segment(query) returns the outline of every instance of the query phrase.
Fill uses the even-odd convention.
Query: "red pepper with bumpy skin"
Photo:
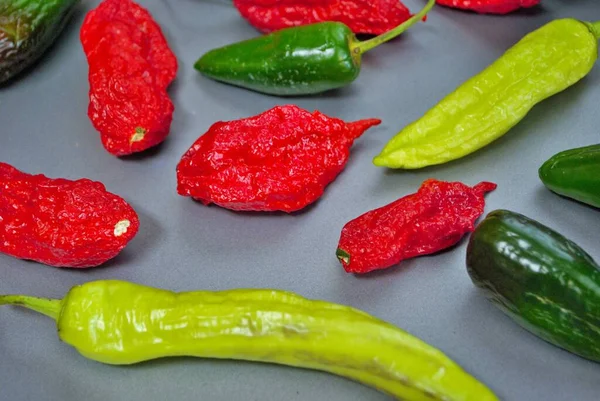
[[[469,10],[483,14],[507,14],[522,8],[530,8],[540,3],[540,0],[437,0],[437,4],[453,8]]]
[[[380,123],[379,119],[370,119],[347,123],[339,119],[329,117],[317,111],[311,113],[296,106],[288,105],[274,108],[250,118],[213,124],[205,134],[201,136],[183,156],[177,167],[178,193],[184,196],[189,196],[206,204],[212,203],[228,209],[240,211],[274,211],[293,212],[301,209],[314,202],[323,194],[325,187],[337,177],[347,163],[353,142],[369,128]]]
[[[48,178],[43,175],[33,175],[22,172],[7,164],[0,162],[0,252],[22,259],[37,261],[50,266],[80,268],[97,266],[115,257],[137,233],[139,226],[138,216],[131,206],[118,196],[106,191],[104,184],[86,179],[73,180]]]
[[[90,100],[88,115],[96,129],[100,132],[103,145],[112,155],[121,156],[145,150],[162,142],[169,134],[174,107],[167,93],[167,88],[174,79],[177,71],[177,60],[168,45],[159,26],[147,10],[130,0],[104,0],[98,7],[88,13],[81,28],[80,37],[89,65]]]
[[[356,34],[367,34],[378,35],[394,28],[410,18],[411,16],[409,9],[398,0],[282,0],[278,1],[268,0],[233,0],[234,4],[242,16],[252,25],[261,31],[266,33],[290,27],[329,21],[343,22]]]
[[[429,179],[422,184],[417,193],[406,196],[390,204],[368,212],[349,222],[343,227],[336,255],[348,273],[365,273],[375,270],[384,269],[397,264],[406,259],[434,253],[457,244],[466,233],[474,230],[474,222],[483,213],[485,204],[484,194],[495,189],[497,184],[483,182],[471,187],[459,182],[447,182]]]

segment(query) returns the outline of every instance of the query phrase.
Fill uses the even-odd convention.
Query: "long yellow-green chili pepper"
[[[587,75],[594,65],[598,55],[598,40],[600,36],[600,22],[588,23],[572,19],[559,19],[551,22],[527,35],[485,70],[467,81],[456,90],[442,100],[421,118],[407,126],[391,140],[373,161],[375,165],[392,168],[415,169],[443,163],[463,157],[487,145],[502,136],[526,116],[530,109],[543,100],[571,86]]]
[[[356,380],[402,400],[445,401],[496,401],[494,394],[441,352],[398,328],[354,308],[322,301],[309,300],[293,293],[277,290],[234,290],[215,292],[202,291],[177,293],[122,281],[109,280],[86,283],[72,288],[62,301],[19,295],[0,296],[0,304],[16,304],[38,311],[56,320],[60,339],[74,347],[85,357],[108,364],[130,364],[167,356],[190,356],[267,362],[325,371]]]

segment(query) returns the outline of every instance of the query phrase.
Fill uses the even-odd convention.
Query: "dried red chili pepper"
[[[532,7],[540,3],[540,0],[437,0],[437,4],[453,8],[469,10],[479,13],[498,14],[506,14],[522,8],[527,8]]]
[[[495,189],[497,184],[483,182],[471,187],[459,182],[447,182],[429,179],[422,184],[417,193],[408,195],[390,204],[368,212],[349,222],[343,227],[336,255],[347,272],[364,273],[393,266],[403,260],[440,251],[458,243],[465,233],[474,231],[474,222],[483,212],[485,203],[484,194]]]
[[[137,233],[139,225],[138,216],[131,206],[118,196],[106,191],[104,184],[86,179],[73,180],[48,178],[41,174],[33,175],[22,172],[7,164],[0,162],[0,252],[22,259],[31,260],[57,267],[71,267],[80,268],[98,266],[116,256]]]
[[[100,132],[103,145],[112,154],[120,156],[142,151],[161,143],[169,134],[174,107],[167,93],[167,88],[174,79],[178,68],[176,59],[169,47],[159,26],[147,10],[130,0],[104,0],[98,7],[87,14],[80,32],[80,37],[89,65],[90,100],[88,115],[96,129]]]
[[[282,0],[278,1],[268,0],[234,0],[233,3],[243,17],[252,25],[263,32],[270,32],[289,27],[328,21],[334,21],[346,23],[354,33],[379,35],[399,25],[411,17],[410,10],[398,0]]]
[[[178,193],[184,196],[190,196],[206,204],[212,203],[228,209],[242,211],[278,211],[291,212],[299,210],[314,202],[323,194],[325,187],[337,177],[347,163],[353,142],[369,128],[380,123],[379,119],[369,119],[348,123],[338,119],[329,117],[317,111],[311,113],[296,106],[288,105],[275,107],[254,117],[232,121],[215,123],[192,146],[183,156],[177,167]]]

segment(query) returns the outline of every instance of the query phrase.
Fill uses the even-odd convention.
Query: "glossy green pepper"
[[[489,213],[476,228],[469,239],[466,261],[467,271],[474,284],[483,290],[483,294],[495,305],[520,326],[548,342],[587,359],[600,363],[600,267],[589,254],[575,243],[552,229],[519,213],[506,210],[496,210]]]
[[[598,58],[598,40],[600,36],[600,22],[588,23],[572,19],[555,20],[528,34],[496,61],[483,71],[470,79],[428,111],[424,116],[407,126],[390,141],[373,161],[374,165],[392,168],[415,169],[444,163],[461,158],[486,146],[506,133],[526,116],[535,105],[547,98],[573,85],[589,73]]]
[[[68,21],[79,0],[0,0],[0,84],[7,82],[33,63],[54,43]]]
[[[429,0],[424,9],[397,27],[381,35],[366,41],[359,41],[348,26],[339,22],[324,22],[283,29],[260,37],[233,44],[207,52],[195,64],[195,68],[209,78],[229,84],[272,95],[285,96],[316,94],[348,85],[356,79],[360,72],[362,54],[399,35],[423,18],[435,4],[435,0]]]
[[[556,154],[546,161],[539,169],[539,177],[546,187],[557,194],[570,198],[595,207],[600,208],[600,144],[566,150]]]
[[[0,296],[0,304],[16,304],[38,311],[56,320],[59,338],[74,347],[85,357],[108,364],[130,364],[167,356],[190,356],[266,362],[325,371],[352,379],[404,400],[441,401],[497,401],[493,393],[438,350],[397,328],[354,308],[322,301],[309,300],[293,293],[278,290],[245,289],[214,292],[202,291],[177,293],[122,281],[108,280],[86,283],[72,288],[62,301],[18,295]]]

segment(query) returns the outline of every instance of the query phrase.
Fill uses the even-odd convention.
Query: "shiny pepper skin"
[[[595,144],[561,151],[545,161],[538,171],[539,177],[545,186],[555,193],[565,197],[567,197],[600,209],[600,144]]]
[[[539,4],[541,0],[437,0],[437,4],[449,7],[473,11],[482,14],[507,14],[522,8],[529,8]]]
[[[195,62],[194,68],[206,77],[217,81],[262,93],[278,96],[295,96],[316,94],[347,86],[356,80],[360,73],[363,54],[402,34],[423,19],[435,5],[435,0],[428,0],[427,4],[415,15],[389,31],[364,41],[360,41],[348,26],[340,22],[330,21],[286,28],[272,33],[228,45],[208,51]]]
[[[335,21],[344,23],[356,34],[365,34],[378,35],[394,28],[411,17],[409,9],[398,0],[282,0],[275,2],[271,0],[232,0],[235,6],[243,17],[252,25],[261,31],[267,33],[285,28],[327,21]]]
[[[413,169],[446,163],[466,156],[490,144],[507,133],[525,117],[531,109],[546,99],[565,90],[581,80],[590,73],[598,57],[598,41],[600,37],[600,21],[592,23],[569,18],[552,21],[526,35],[487,68],[463,83],[454,91],[446,96],[420,118],[407,125],[387,143],[381,152],[372,161],[377,166],[392,168]]]
[[[11,82],[26,69],[33,66],[58,39],[81,0],[0,0],[0,85]]]
[[[89,66],[90,101],[88,115],[96,129],[100,132],[103,145],[113,155],[122,156],[145,150],[162,142],[169,134],[174,107],[167,93],[167,88],[174,79],[178,68],[176,59],[169,47],[159,26],[147,10],[130,0],[104,0],[97,8],[88,13],[81,28],[80,37]]]
[[[102,363],[114,365],[129,365],[160,358],[183,356],[263,362],[324,371],[368,385],[398,400],[431,401],[498,401],[497,397],[485,386],[439,350],[395,326],[350,306],[305,298],[297,294],[275,289],[235,289],[220,291],[194,291],[178,293],[124,281],[104,280],[81,284],[72,288],[62,300],[19,295],[0,295],[0,305],[18,305],[46,315],[56,322],[57,333],[62,342],[75,348],[82,356]],[[210,394],[198,394],[198,400],[213,400]]]
[[[350,273],[365,273],[375,270],[384,269],[416,256],[431,254],[455,245],[466,233],[474,230],[475,220],[483,214],[485,203],[483,194],[495,190],[496,184],[483,182],[471,187],[459,182],[447,182],[429,179],[422,184],[417,193],[406,196],[390,204],[368,212],[349,222],[343,227],[336,254],[346,271]]]
[[[22,259],[31,260],[48,265],[58,267],[84,268],[97,266],[115,257],[137,233],[139,225],[138,216],[131,206],[121,198],[107,191],[102,183],[84,179],[73,181],[65,179],[53,179],[40,175],[32,175],[24,173],[5,163],[0,163],[0,252]]]
[[[190,196],[206,204],[213,203],[228,209],[240,211],[274,211],[293,212],[299,210],[316,201],[323,193],[325,188],[343,169],[348,160],[353,142],[369,128],[380,123],[379,119],[370,119],[347,123],[339,119],[329,117],[317,111],[311,113],[293,105],[275,107],[254,117],[234,121],[214,123],[192,146],[183,156],[177,168],[178,194],[185,196]]]

